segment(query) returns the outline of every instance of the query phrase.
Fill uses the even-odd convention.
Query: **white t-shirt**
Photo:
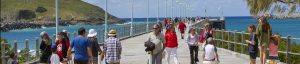
[[[215,55],[216,49],[214,46],[215,45],[207,44],[204,49],[205,53],[205,57],[203,57],[207,60],[210,60],[215,59]]]
[[[51,64],[60,64],[60,60],[58,55],[57,54],[53,54],[53,52],[50,58]]]

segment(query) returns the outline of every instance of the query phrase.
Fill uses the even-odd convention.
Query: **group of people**
[[[122,51],[122,46],[120,41],[117,37],[117,30],[110,30],[108,34],[108,38],[106,39],[102,50],[98,43],[97,34],[96,29],[90,29],[87,34],[84,27],[78,29],[78,36],[71,41],[68,34],[66,30],[58,33],[57,37],[53,43],[47,32],[44,31],[40,33],[42,41],[41,39],[40,49],[42,53],[40,57],[39,63],[63,64],[67,64],[71,60],[73,59],[75,64],[99,64],[98,56],[101,56],[101,60],[105,59],[104,60],[106,64],[120,64],[121,55]],[[248,30],[250,34],[249,39],[244,41],[249,44],[248,45],[250,60],[250,64],[255,64],[256,62],[257,53],[260,52],[260,60],[261,64],[266,64],[266,60],[267,56],[266,49],[269,48],[269,53],[268,59],[270,64],[276,64],[276,60],[278,59],[278,46],[281,39],[279,34],[272,34],[272,30],[271,26],[265,17],[259,18],[259,23],[257,28],[253,25],[248,25]],[[188,33],[186,38],[183,37],[186,29],[186,26],[183,20],[179,22],[178,29],[181,34],[181,39],[184,39],[187,44],[190,51],[190,64],[197,64],[199,61],[198,55],[198,51],[201,50],[203,54],[201,59],[203,59],[203,64],[216,64],[220,62],[216,47],[214,41],[214,31],[212,25],[208,23],[205,24],[203,29],[201,33],[196,33],[196,28],[192,27],[188,29]],[[170,64],[170,60],[172,55],[175,64],[179,64],[177,56],[178,43],[177,34],[175,28],[174,22],[169,19],[165,19],[164,25],[166,29],[165,33],[163,33],[163,28],[162,24],[158,23],[153,25],[153,29],[149,36],[147,40],[154,44],[153,50],[147,50],[150,56],[149,61],[150,64],[162,64],[162,59],[165,55],[166,59],[166,64]],[[9,55],[14,59],[15,55]],[[13,63],[16,61],[7,61]]]
[[[267,62],[266,60],[267,56],[266,49],[269,48],[269,54],[268,59],[271,60],[267,63],[273,64],[277,64],[276,60],[278,60],[278,44],[280,43],[281,39],[279,34],[272,34],[272,29],[266,17],[262,17],[258,19],[259,23],[257,28],[256,29],[255,25],[249,25],[248,30],[250,34],[249,40],[245,40],[246,43],[248,43],[249,54],[250,60],[250,64],[256,64],[256,61],[257,53],[260,52],[260,60],[261,64],[266,64]],[[153,30],[148,39],[155,44],[155,49],[152,51],[147,51],[151,54],[150,61],[151,59],[150,64],[162,64],[161,60],[165,53],[166,55],[166,64],[170,64],[170,56],[173,55],[174,61],[175,64],[179,64],[177,57],[177,53],[178,43],[176,32],[173,23],[175,22],[165,22],[166,30],[165,34],[162,34],[161,26],[159,25],[155,25],[153,26]],[[195,31],[195,28],[193,27],[188,30],[188,37],[186,37],[186,43],[188,44],[190,52],[190,56],[191,64],[195,64],[199,62],[198,55],[199,48],[204,52],[202,57],[203,61],[203,64],[215,64],[219,63],[219,58],[215,44],[213,35],[214,31],[211,25],[212,24],[206,23],[203,30],[202,31],[199,36]],[[184,24],[184,22],[180,21],[178,26],[180,34],[182,39],[184,39],[183,35],[186,28],[185,26],[183,27],[179,24]]]
[[[267,20],[267,18],[266,17],[263,17],[259,18],[259,24],[256,26],[258,26],[256,29],[255,25],[250,25],[248,26],[248,30],[250,34],[249,40],[245,40],[248,44],[248,45],[250,60],[251,61],[250,64],[256,64],[256,59],[258,51],[259,48],[260,56],[260,63],[262,64],[266,64],[267,62],[266,61],[267,56],[266,49],[269,48],[269,52],[268,57],[270,61],[268,63],[271,64],[277,64],[276,60],[278,60],[278,44],[280,43],[281,39],[279,34],[278,33],[274,34],[272,34],[272,30],[271,26]]]
[[[90,29],[87,34],[85,28],[82,28],[84,27],[78,29],[78,36],[73,39],[75,40],[70,41],[66,30],[63,30],[63,32],[59,32],[56,39],[55,38],[55,42],[52,43],[52,42],[47,32],[43,31],[41,34],[42,42],[41,40],[40,49],[42,53],[42,54],[40,58],[39,63],[44,63],[49,64],[47,63],[56,64],[66,64],[71,60],[73,59],[74,60],[74,64],[98,64],[98,56],[101,56],[101,60],[103,60],[108,64],[120,64],[121,55],[122,49],[121,43],[119,39],[118,37],[117,39],[117,31],[115,30],[110,30],[108,34],[108,38],[106,39],[102,51],[98,43],[98,39],[96,38],[97,34],[96,30],[94,29]],[[105,60],[104,58],[105,56]]]
[[[170,64],[170,57],[173,56],[173,59],[175,64],[179,64],[177,56],[178,41],[175,29],[175,25],[172,23],[177,23],[175,22],[171,22],[167,20],[165,20],[169,22],[164,22],[165,27],[166,25],[166,30],[164,34],[162,32],[162,26],[158,24],[155,24],[151,33],[150,33],[147,41],[151,41],[154,45],[155,43],[155,48],[151,51],[147,51],[150,55],[150,59],[149,63],[152,64],[162,64],[162,59],[164,55],[166,58],[166,64]],[[204,48],[200,48],[205,52],[203,55],[203,59],[204,59],[203,63],[208,64],[214,63],[214,61],[219,61],[218,55],[217,53],[217,49],[214,45],[213,35],[213,31],[211,26],[208,22],[206,25],[205,23],[205,28],[200,35],[197,34],[194,27],[190,28],[188,31],[188,37],[186,37],[186,41],[188,45],[190,50],[191,64],[195,64],[198,62],[199,62],[198,56],[199,46],[203,47]],[[186,29],[186,25],[185,25],[184,21],[179,21],[178,29],[180,33],[181,37],[181,39],[184,39],[184,33]]]

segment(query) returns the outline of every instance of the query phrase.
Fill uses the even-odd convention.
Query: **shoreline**
[[[1,27],[0,31],[3,32],[8,32],[12,30],[16,30],[29,29],[41,29],[45,27],[54,27],[56,26],[55,21],[44,21],[28,22],[24,21],[20,22],[16,21],[11,22],[5,21],[7,22],[3,22],[1,23]],[[61,20],[59,23],[60,26],[64,26],[77,25],[100,25],[104,24],[104,21],[97,21],[81,20]],[[120,24],[125,22],[121,20],[117,21],[113,21],[107,23],[111,24]]]

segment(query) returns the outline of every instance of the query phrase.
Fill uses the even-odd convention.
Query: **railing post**
[[[56,36],[57,35],[53,34],[51,45],[54,43],[56,43]],[[74,37],[74,39],[75,39],[75,38]]]
[[[17,44],[18,46],[17,41],[16,39],[14,42],[14,51],[15,55],[18,55],[18,51],[17,53],[18,49]],[[16,59],[18,59],[18,56],[16,56]]]
[[[223,28],[221,32],[222,34],[222,48],[224,48],[224,30]]]
[[[217,41],[216,40],[217,44],[217,47],[219,47],[220,42],[219,41],[220,41],[219,36],[220,31],[218,31],[220,30],[216,31],[216,37],[215,38],[219,40]]]
[[[230,41],[231,43],[230,38],[230,32],[229,29],[227,33],[228,35],[228,48],[230,51],[230,43],[231,45]]]
[[[15,40],[14,43],[14,52],[17,56],[17,51],[18,49],[17,44],[17,40]]]
[[[234,50],[236,53],[236,46],[237,48],[236,43],[237,45],[236,37],[237,39],[236,34],[237,30],[235,30],[234,33]]]
[[[241,32],[241,37],[242,49],[242,54],[244,54],[245,53],[244,48],[244,31]]]
[[[74,39],[76,38],[76,32],[74,30],[74,33],[73,31]]]
[[[289,55],[290,49],[291,36],[289,36],[287,37],[288,41],[286,45],[287,49],[286,47],[286,63],[289,64],[290,64],[290,58],[289,57],[290,53]]]
[[[69,37],[70,39],[71,34],[70,36],[70,32],[67,32],[68,39]]]
[[[25,54],[27,57],[25,59],[26,62],[30,61],[29,60],[29,45],[28,47],[29,43],[29,39],[25,39],[25,52],[26,50]]]
[[[2,64],[6,64],[6,61],[4,55],[5,57],[5,42],[3,40],[1,43],[1,58]]]
[[[36,57],[39,57],[39,40],[37,36],[36,39]]]

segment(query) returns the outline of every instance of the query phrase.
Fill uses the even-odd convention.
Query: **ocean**
[[[41,38],[40,37],[40,32],[45,31],[46,31],[52,36],[55,32],[55,28],[53,27],[49,27],[51,28],[39,29],[28,29],[14,30],[7,32],[1,32],[1,37],[4,38],[8,39],[9,43],[12,44],[16,39],[20,44],[18,45],[23,45],[25,40],[25,39],[29,39],[30,43],[30,49],[35,49],[34,43],[35,41],[35,37]],[[294,38],[300,38],[300,19],[271,19],[269,21],[272,27],[274,33],[279,33],[283,36],[285,37],[289,35],[293,37]],[[258,24],[257,20],[253,18],[250,16],[241,16],[237,17],[225,17],[225,25],[226,23],[225,29],[228,30],[232,30],[243,31],[247,32],[247,26],[251,24],[257,25]],[[62,31],[62,29],[65,29],[72,33],[78,29],[78,28],[83,27],[87,28],[85,29],[90,29],[92,28],[98,30],[98,31],[103,30],[104,26],[105,25],[78,25],[74,26],[61,26],[59,30],[60,31]],[[135,24],[140,23],[145,23],[147,19],[145,18],[135,18],[133,19]],[[119,24],[111,25],[112,26],[119,26],[126,25],[130,24],[130,18],[123,18],[122,19],[127,21],[123,24]],[[155,18],[149,18],[149,21],[151,22],[155,22],[158,20]],[[19,49],[21,49],[25,47],[26,46],[18,46]],[[295,40],[293,40],[298,42],[296,43],[300,43],[300,40]],[[163,19],[164,18],[160,18],[161,22]],[[71,33],[71,36],[69,37],[73,37],[73,36]],[[71,39],[72,41],[72,38]]]

